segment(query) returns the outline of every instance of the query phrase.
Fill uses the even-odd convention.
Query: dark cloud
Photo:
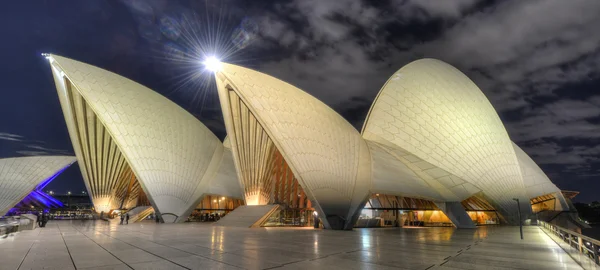
[[[576,100],[562,99],[557,101],[534,107],[524,110],[521,115],[521,120],[513,122],[507,122],[507,127],[512,136],[513,140],[520,141],[530,141],[538,139],[549,138],[559,139],[568,138],[580,138],[585,139],[600,138],[600,134],[598,126],[587,120],[593,118],[600,116],[600,106],[596,105],[591,102]]]
[[[299,0],[286,2],[269,13],[257,14],[256,18],[261,24],[263,39],[255,46],[286,48],[286,57],[262,63],[258,69],[292,83],[334,107],[359,129],[371,102],[387,78],[397,69],[417,58],[430,57],[441,59],[459,68],[475,81],[486,94],[503,119],[512,139],[541,164],[559,185],[579,176],[586,177],[600,173],[597,148],[594,143],[600,138],[600,98],[595,91],[600,84],[593,81],[599,78],[600,46],[600,2],[580,0],[484,1],[467,0],[445,1],[412,1],[408,0],[386,1],[373,5],[366,1],[314,1]],[[579,87],[591,82],[592,87]]]
[[[201,45],[189,41],[186,37],[205,38],[203,31],[219,29],[221,45],[233,50],[232,62],[259,70],[294,84],[334,108],[359,130],[372,101],[389,76],[409,62],[424,57],[438,58],[460,69],[482,89],[498,112],[513,140],[532,156],[561,188],[582,189],[599,173],[600,117],[600,49],[600,2],[584,0],[513,0],[501,1],[479,0],[392,0],[370,1],[353,0],[217,1],[150,1],[65,1],[64,5],[42,4],[33,7],[14,2],[6,10],[22,10],[2,17],[7,42],[0,44],[0,50],[13,52],[4,60],[11,63],[3,73],[3,94],[8,93],[11,97],[0,99],[0,151],[0,156],[71,153],[71,146],[47,67],[39,57],[39,52],[52,52],[93,64],[137,81],[163,94],[191,112],[222,138],[225,134],[216,96],[210,87],[185,80],[195,73],[196,62],[181,65],[181,56],[189,58]],[[587,200],[596,195],[584,192],[581,196]],[[244,25],[252,29],[247,33],[239,33]],[[30,108],[19,104],[33,104]]]
[[[0,140],[2,140],[18,142],[22,141],[22,136],[15,134],[8,133],[2,132],[0,132]]]

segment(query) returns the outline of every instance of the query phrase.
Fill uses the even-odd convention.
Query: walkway
[[[52,221],[44,228],[22,232],[4,239],[0,239],[0,269],[211,269],[453,269],[582,269],[537,227],[525,227],[525,240],[521,242],[518,235],[518,227],[481,227],[475,230],[456,230],[451,228],[375,229],[356,229],[352,231],[338,231],[280,228],[261,229],[225,228],[199,223],[154,225],[151,221],[121,226],[101,221]]]

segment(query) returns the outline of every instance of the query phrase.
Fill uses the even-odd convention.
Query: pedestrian
[[[120,217],[120,225],[123,225],[124,220],[125,216],[121,214]]]
[[[37,216],[37,221],[38,227],[42,227],[42,221],[43,213],[38,213]]]
[[[42,216],[42,226],[40,227],[45,227],[47,222],[48,222],[48,215],[45,213],[43,213]]]
[[[160,220],[158,214],[155,214],[155,220],[157,224],[161,221]]]
[[[128,213],[127,212],[125,216],[126,224],[127,226],[128,224],[128,222],[130,217]]]

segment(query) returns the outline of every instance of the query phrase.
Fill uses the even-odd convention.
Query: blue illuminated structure
[[[31,206],[33,206],[46,209],[51,208],[60,208],[64,207],[64,204],[55,198],[43,192],[42,190],[59,175],[67,169],[72,163],[63,168],[47,179],[43,181],[29,194],[20,202],[12,209],[19,208],[25,208]]]
[[[48,195],[43,192],[38,190],[34,190],[22,200],[19,204],[38,205],[44,208],[60,208],[64,207],[64,204],[58,200]]]

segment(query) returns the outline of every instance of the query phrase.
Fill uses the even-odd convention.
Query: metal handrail
[[[595,239],[567,229],[551,224],[547,223],[543,221],[538,221],[539,226],[541,226],[560,238],[566,243],[570,246],[594,261],[596,265],[600,265],[600,241]]]

